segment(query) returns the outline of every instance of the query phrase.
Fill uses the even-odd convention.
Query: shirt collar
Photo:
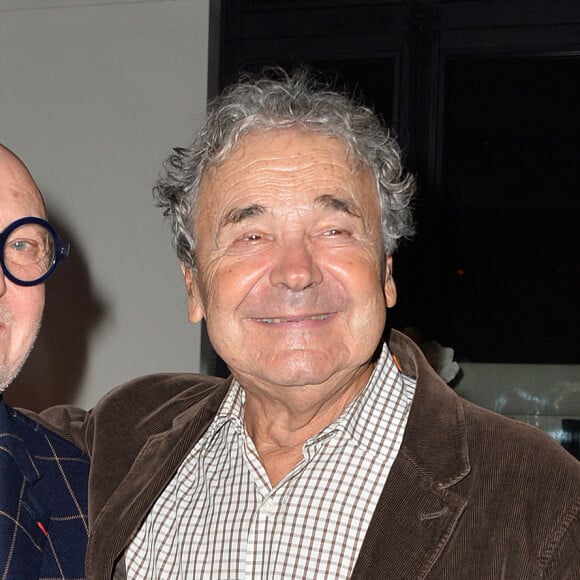
[[[240,384],[233,378],[230,387],[215,417],[214,424],[219,428],[230,421],[240,433],[243,429],[243,423],[245,398],[245,394]]]
[[[387,430],[393,418],[393,413],[404,413],[412,401],[412,394],[405,382],[388,347],[384,344],[380,355],[372,374],[363,390],[354,398],[337,419],[330,424],[313,439],[317,439],[332,431],[343,431],[345,438],[352,444],[372,449],[374,443],[382,438],[377,437],[376,427],[371,430],[370,425],[378,425],[380,429]]]

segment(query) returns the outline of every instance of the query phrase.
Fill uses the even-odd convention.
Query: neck
[[[313,385],[294,387],[251,384],[239,381],[245,392],[245,422],[248,433],[255,445],[272,485],[276,485],[303,458],[302,449],[304,444],[336,419],[365,386],[374,368],[370,365],[361,369],[344,384],[325,385]]]

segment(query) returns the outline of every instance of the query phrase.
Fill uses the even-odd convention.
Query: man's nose
[[[306,240],[296,240],[282,244],[276,257],[275,262],[270,274],[270,280],[273,286],[282,285],[293,291],[299,291],[311,286],[319,284],[322,280],[322,272],[317,261],[308,245]]]

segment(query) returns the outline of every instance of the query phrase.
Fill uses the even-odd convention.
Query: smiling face
[[[18,373],[32,348],[40,326],[44,304],[44,285],[28,287],[18,286],[7,279],[0,270],[0,391],[4,390]],[[0,231],[4,230],[10,223],[22,217],[31,216],[45,218],[44,204],[35,184],[23,165],[11,152],[0,146]]]
[[[207,169],[202,179],[195,222],[197,238],[197,274],[185,269],[186,284],[188,288],[190,321],[197,322],[205,318],[212,345],[242,385],[285,387],[346,384],[366,381],[384,326],[387,307],[395,303],[395,289],[382,248],[377,188],[372,173],[366,168],[356,168],[339,140],[296,129],[254,131],[246,135],[225,162]]]

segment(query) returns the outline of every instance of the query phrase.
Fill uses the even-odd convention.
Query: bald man
[[[31,580],[38,578],[84,578],[84,558],[88,533],[87,518],[87,487],[89,463],[88,458],[67,441],[6,405],[1,394],[13,381],[29,355],[39,330],[45,301],[44,282],[52,274],[59,262],[68,257],[69,245],[61,241],[53,227],[46,220],[46,210],[41,194],[24,164],[7,148],[0,144],[0,236],[1,260],[0,283],[0,579]]]

